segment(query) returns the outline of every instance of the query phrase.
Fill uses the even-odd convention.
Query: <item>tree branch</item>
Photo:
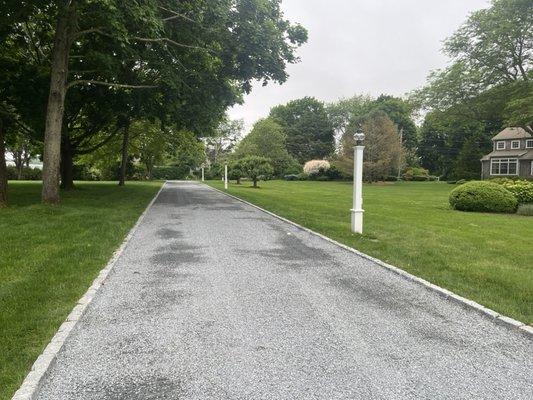
[[[87,154],[92,152],[103,146],[109,142],[115,137],[119,130],[119,128],[116,128],[108,137],[99,143],[89,148],[83,149],[78,150],[77,153],[79,155]]]
[[[180,18],[199,25],[200,26],[202,26],[199,22],[183,14],[177,12],[173,10],[165,8],[166,7],[159,6],[159,8],[172,14],[174,15],[171,17],[163,18],[163,21],[170,21],[175,19]]]
[[[94,80],[76,80],[71,82],[67,85],[67,89],[68,89],[76,85],[83,84],[91,84],[104,86],[121,88],[130,89],[153,89],[158,87],[155,85],[138,85],[122,84],[102,81]]]
[[[209,49],[203,48],[198,46],[188,45],[176,42],[175,41],[165,37],[161,38],[150,38],[134,37],[131,39],[137,40],[142,42],[161,43],[168,43],[178,47],[193,49],[211,52]]]
[[[76,32],[73,36],[73,38],[74,40],[80,37],[81,36],[92,33],[97,33],[101,34],[105,36],[111,36],[111,35],[106,33],[101,29],[103,28],[90,28],[88,29]]]

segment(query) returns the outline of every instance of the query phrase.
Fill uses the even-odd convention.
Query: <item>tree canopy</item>
[[[256,0],[190,1],[160,0],[138,2],[73,0],[65,2],[39,0],[33,2],[5,0],[0,4],[1,12],[2,58],[0,62],[4,76],[15,76],[14,81],[27,83],[31,76],[44,78],[37,86],[48,98],[46,110],[39,119],[44,127],[44,150],[43,201],[55,203],[59,200],[57,191],[61,140],[73,135],[72,130],[65,132],[64,110],[81,110],[76,119],[85,118],[85,103],[90,103],[97,86],[107,91],[112,108],[118,114],[128,114],[132,109],[132,101],[123,101],[139,90],[143,112],[135,115],[144,118],[147,114],[163,123],[193,132],[197,135],[209,135],[214,131],[228,107],[242,100],[242,94],[250,91],[254,80],[259,80],[266,84],[271,81],[282,83],[287,79],[286,64],[299,61],[294,51],[308,39],[304,28],[285,19],[280,8],[280,0]],[[24,112],[23,101],[28,99],[21,87],[11,90],[3,79],[0,90],[5,96],[6,109],[12,110],[26,126],[32,127],[31,115]],[[35,56],[31,63],[22,54],[26,52]],[[72,107],[71,100],[78,101],[82,107]],[[106,126],[111,125],[118,121],[107,121]],[[101,136],[101,130],[93,135]]]
[[[286,148],[286,135],[282,127],[271,118],[268,118],[257,121],[252,130],[239,144],[234,153],[233,157],[238,158],[242,158],[248,156],[261,156],[269,159],[273,168],[273,174],[279,177],[290,173],[299,172],[300,167],[297,162],[288,152]]]
[[[334,150],[334,130],[323,102],[311,97],[307,97],[300,99],[291,101],[285,105],[280,105],[273,108],[270,113],[270,117],[283,128],[286,134],[286,145],[288,152],[302,164],[307,161],[313,159],[321,159],[330,156]]]

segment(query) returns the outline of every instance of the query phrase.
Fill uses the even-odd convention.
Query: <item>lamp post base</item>
[[[363,232],[363,216],[364,210],[362,209],[351,209],[351,228],[352,232],[360,234],[364,233]]]

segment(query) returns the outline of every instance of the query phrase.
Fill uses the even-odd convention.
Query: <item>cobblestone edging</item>
[[[29,400],[33,399],[37,392],[44,376],[55,361],[57,355],[72,330],[78,322],[99,289],[103,284],[114,267],[115,263],[124,251],[135,232],[149,210],[165,186],[165,182],[143,212],[132,229],[129,232],[120,246],[114,253],[107,265],[102,269],[97,277],[87,291],[78,301],[76,305],[56,333],[42,353],[33,364],[30,371],[24,380],[21,386],[13,396],[11,400]]]
[[[445,298],[455,302],[467,308],[472,309],[482,315],[493,320],[498,323],[525,335],[529,338],[533,340],[533,326],[526,325],[522,322],[500,314],[493,310],[483,306],[475,301],[467,299],[439,286],[433,284],[421,278],[415,276],[399,268],[368,255],[303,226],[238,197],[205,184],[209,188],[255,208],[265,213],[334,244],[348,251],[356,254],[364,258],[372,261],[382,267],[404,278],[417,283],[436,293]]]

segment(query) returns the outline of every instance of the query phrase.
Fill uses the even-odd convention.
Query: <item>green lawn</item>
[[[249,183],[229,185],[229,193],[233,194],[343,243],[480,303],[499,312],[533,325],[533,217],[510,215],[459,212],[449,209],[448,196],[454,186],[445,183],[423,182],[364,185],[365,233],[361,236],[350,232],[351,182],[300,182],[270,181],[261,183],[261,189],[250,188]],[[224,186],[221,181],[211,181],[207,183],[220,189]]]
[[[114,183],[79,183],[76,190],[63,193],[61,207],[45,206],[40,204],[40,183],[30,182],[10,182],[9,189],[11,208],[0,209],[0,399],[9,399],[20,384],[34,361],[44,348],[75,304],[107,262],[161,185],[157,182],[147,183],[129,183],[121,189]]]

